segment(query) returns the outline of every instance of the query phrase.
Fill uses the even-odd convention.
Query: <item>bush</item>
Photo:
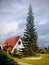
[[[22,52],[22,56],[24,57],[33,56],[37,54],[29,49],[25,48],[23,48],[21,52]]]
[[[12,59],[8,57],[6,52],[2,51],[0,51],[0,65],[17,65],[19,64]]]

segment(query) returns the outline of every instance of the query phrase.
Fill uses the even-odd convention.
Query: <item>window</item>
[[[19,40],[18,45],[21,45],[21,42]]]

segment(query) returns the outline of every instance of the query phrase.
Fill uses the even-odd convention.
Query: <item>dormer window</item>
[[[18,41],[18,45],[21,45],[21,43],[22,42]]]

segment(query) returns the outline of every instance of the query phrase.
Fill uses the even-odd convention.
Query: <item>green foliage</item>
[[[35,51],[33,52],[37,51],[38,47],[37,42],[37,36],[38,38],[37,34],[34,24],[34,19],[32,11],[32,8],[30,4],[29,9],[29,10],[27,18],[26,28],[24,34],[24,41],[26,44],[28,48],[31,48],[29,49]]]
[[[6,52],[5,51],[1,51],[0,49],[0,65],[17,65],[19,64],[12,59],[8,57]]]
[[[22,48],[22,56],[29,56],[28,49],[26,48]]]
[[[17,51],[17,49],[14,49],[14,50],[13,54],[16,55]]]
[[[4,51],[8,51],[8,48],[12,46],[9,45],[6,45],[3,49]]]
[[[35,55],[35,53],[34,52],[27,48],[22,48],[22,52],[21,50],[22,54],[22,57],[26,57]]]
[[[9,46],[7,46],[9,45],[5,46],[3,50],[7,51],[7,50]]]
[[[16,49],[14,49],[13,56],[21,59],[22,58],[22,54],[20,50],[19,51]]]

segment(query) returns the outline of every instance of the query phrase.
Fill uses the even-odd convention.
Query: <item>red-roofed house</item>
[[[3,48],[4,50],[5,46],[9,46],[8,51],[11,53],[13,53],[14,49],[21,50],[19,49],[24,48],[24,45],[22,39],[21,40],[20,36],[15,36],[17,37],[10,38],[5,40],[5,42],[3,42],[1,46],[2,46],[2,50]]]

